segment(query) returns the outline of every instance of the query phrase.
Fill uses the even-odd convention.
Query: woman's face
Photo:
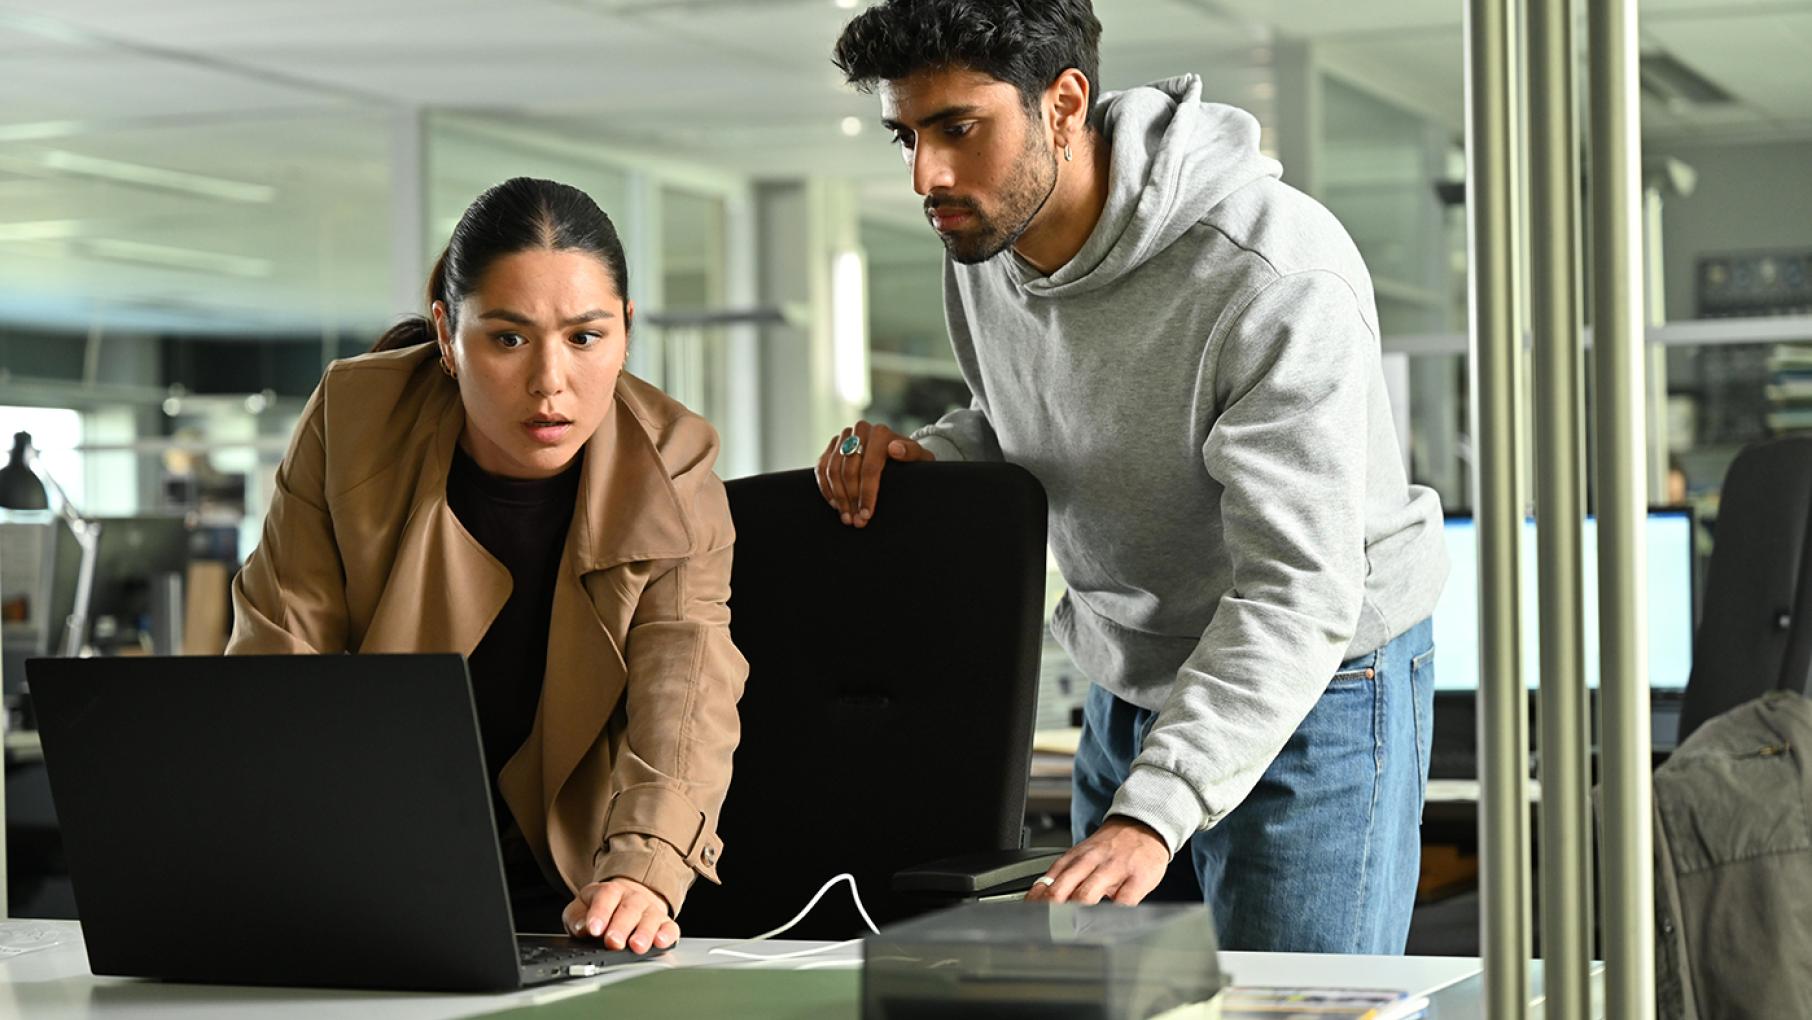
[[[433,314],[444,360],[455,369],[467,420],[460,444],[481,469],[495,475],[524,479],[552,477],[568,467],[612,407],[616,382],[624,363],[633,304],[622,299],[604,262],[587,252],[530,249],[495,260],[457,309],[456,331],[450,331],[445,304],[436,301]]]

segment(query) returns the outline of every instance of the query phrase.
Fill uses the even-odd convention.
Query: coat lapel
[[[581,499],[574,516],[580,539],[571,549],[583,574],[601,571],[624,563],[685,557],[692,549],[692,522],[672,483],[671,473],[649,434],[622,393],[621,385],[612,411],[588,444]]]
[[[601,836],[608,776],[614,756],[607,730],[613,713],[621,709],[628,680],[627,639],[639,587],[628,593],[606,573],[629,562],[684,558],[692,548],[690,525],[662,459],[639,420],[619,395],[611,411],[587,445],[579,496],[556,583],[539,711],[531,734],[500,775],[500,787],[532,847],[559,862],[589,862]],[[574,890],[590,881],[590,874],[561,874]],[[583,795],[560,797],[569,786]]]

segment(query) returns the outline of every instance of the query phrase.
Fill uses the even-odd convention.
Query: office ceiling
[[[63,329],[194,331],[242,335],[355,334],[389,318],[390,173],[396,122],[411,107],[455,110],[545,138],[565,156],[623,146],[749,178],[831,174],[859,179],[865,207],[910,218],[913,207],[897,158],[874,123],[874,102],[843,87],[826,56],[850,10],[833,0],[80,0],[0,0],[0,322],[37,322]],[[1096,0],[1105,28],[1103,76],[1109,89],[1189,70],[1204,74],[1210,94],[1273,120],[1275,43],[1299,38],[1342,77],[1413,108],[1458,134],[1462,109],[1460,0]],[[1812,0],[1644,0],[1643,40],[1735,97],[1723,105],[1645,104],[1648,139],[1812,137]],[[469,134],[449,145],[485,145],[506,161],[511,143],[474,141]],[[851,138],[842,125],[851,116],[865,127]]]

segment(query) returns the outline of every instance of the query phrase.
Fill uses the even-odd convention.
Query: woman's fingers
[[[614,879],[586,886],[562,914],[567,930],[577,937],[599,938],[609,950],[628,950],[641,954],[656,948],[668,948],[679,941],[679,927],[670,919],[667,901],[646,887],[627,879]]]
[[[604,883],[595,887],[597,891],[591,896],[584,920],[583,934],[600,939],[606,935],[609,923],[624,895],[623,889],[611,883]]]
[[[658,935],[665,924],[670,923],[664,912],[656,909],[645,909],[627,940],[627,946],[634,953],[643,954],[655,947]]]
[[[678,942],[680,937],[680,929],[676,922],[666,918],[660,926],[655,938],[655,944],[657,948],[670,948]]]
[[[578,937],[585,935],[585,916],[588,909],[588,902],[582,899],[576,899],[567,905],[562,912],[562,919],[564,928],[568,934]]]

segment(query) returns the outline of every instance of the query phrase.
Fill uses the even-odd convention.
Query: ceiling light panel
[[[228,179],[129,162],[100,158],[63,150],[48,150],[37,155],[37,161],[47,169],[68,175],[94,178],[154,189],[177,192],[222,201],[267,205],[276,198],[278,190],[270,185]]]
[[[1740,17],[1672,17],[1644,22],[1645,37],[1761,114],[1795,122],[1812,118],[1812,11]]]
[[[87,238],[72,242],[73,250],[90,257],[129,262],[164,268],[194,271],[241,278],[265,278],[272,275],[272,263],[265,259],[113,238]]]

